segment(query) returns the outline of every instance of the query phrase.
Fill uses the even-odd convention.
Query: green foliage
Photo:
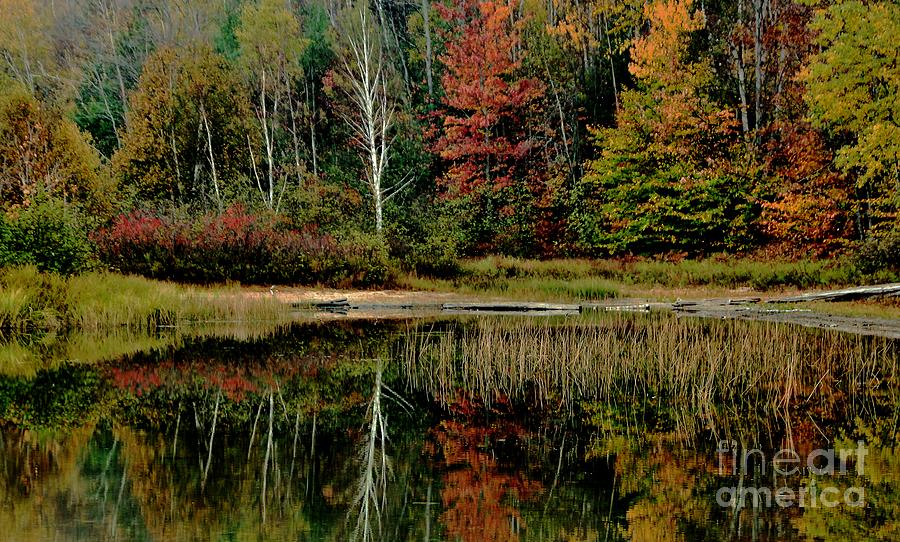
[[[384,207],[390,253],[404,269],[425,275],[453,276],[456,257],[498,254],[526,257],[742,253],[761,248],[783,255],[822,256],[845,252],[855,238],[892,230],[897,219],[900,73],[896,65],[900,10],[894,1],[837,0],[825,3],[792,0],[755,18],[750,5],[690,0],[540,2],[468,1],[379,4],[368,20],[378,49],[378,73],[392,100],[392,155],[383,183],[411,182]],[[220,212],[234,204],[280,216],[330,235],[372,229],[373,218],[344,94],[343,18],[358,5],[336,11],[326,3],[247,0],[180,2],[176,10],[160,0],[102,3],[66,2],[52,9],[37,0],[16,0],[0,5],[0,164],[0,208],[23,209],[44,195],[76,204],[84,228],[95,230],[116,213],[134,210]],[[11,257],[12,223],[0,227],[0,262],[41,260]],[[296,272],[297,259],[280,258]]]
[[[390,249],[391,256],[398,260],[402,269],[420,275],[446,278],[455,275],[459,272],[459,240],[460,234],[458,226],[450,216],[436,212],[431,204],[419,204],[417,213],[411,213],[404,222],[391,222],[385,233]]]
[[[590,163],[588,172],[574,193],[573,204],[575,211],[570,219],[570,226],[579,252],[596,256],[637,254],[686,253],[692,255],[743,251],[751,245],[751,223],[758,212],[750,196],[751,192],[747,182],[738,176],[693,171],[689,166],[678,164],[669,165],[644,153],[625,154],[625,149],[612,149],[606,145],[601,158]],[[597,146],[604,146],[604,141],[602,131]]]
[[[734,119],[711,97],[712,74],[708,59],[688,56],[688,48],[694,34],[705,25],[701,15],[692,11],[691,1],[654,2],[647,10],[651,26],[650,34],[635,41],[630,71],[639,81],[639,88],[622,93],[616,128],[594,129],[594,144],[599,156],[586,164],[585,174],[571,195],[570,233],[579,253],[597,255],[685,253],[695,255],[722,251],[737,252],[750,246],[750,226],[758,211],[752,202],[752,185],[731,166],[741,157],[735,152]]]
[[[26,206],[38,197],[55,197],[77,202],[94,214],[104,214],[109,212],[115,192],[101,165],[99,154],[88,137],[80,131],[77,126],[57,110],[42,103],[21,86],[13,84],[0,88],[0,197],[0,209],[5,210],[15,206]]]
[[[119,135],[118,131],[124,127],[124,105],[119,98],[119,93],[113,78],[104,78],[100,83],[86,84],[81,87],[79,100],[74,115],[74,120],[78,127],[87,133],[91,134],[94,145],[100,153],[107,157],[112,156],[119,144]],[[98,72],[105,67],[98,66],[93,69]]]
[[[389,256],[388,247],[381,236],[374,234],[351,230],[338,236],[339,248],[332,259],[327,260],[326,266],[321,270],[321,277],[328,277],[328,281],[340,285],[346,286],[355,285],[365,287],[381,286],[392,283],[396,277]]]
[[[61,326],[68,311],[66,280],[52,273],[40,273],[34,265],[0,269],[0,329],[22,330],[40,328],[55,328]]]
[[[900,89],[900,67],[897,62],[898,48],[897,37],[900,33],[900,6],[891,1],[864,2],[857,0],[841,0],[822,10],[811,25],[818,34],[815,42],[822,50],[812,58],[805,80],[808,86],[806,95],[810,116],[818,126],[829,129],[841,137],[843,144],[837,153],[835,164],[846,172],[857,175],[858,187],[866,192],[868,206],[860,211],[870,214],[876,228],[881,224],[889,229],[897,218],[898,198],[897,184],[900,180],[900,104],[897,99]]]
[[[39,371],[34,378],[9,378],[0,379],[0,416],[21,426],[31,429],[45,427],[53,428],[81,427],[96,409],[108,387],[104,383],[97,368],[74,364],[67,364],[50,371]]]
[[[39,270],[64,274],[74,274],[85,270],[92,266],[92,246],[74,208],[54,199],[41,199],[24,208],[9,212],[7,219],[0,228],[0,261],[9,264],[34,264]]]
[[[6,219],[5,215],[0,214],[0,268],[13,264],[16,260],[16,253],[12,250],[11,243],[12,232],[9,224]]]
[[[640,290],[659,287],[668,288],[702,287],[723,288],[751,288],[758,291],[768,291],[788,287],[801,289],[839,287],[862,283],[900,281],[900,273],[883,271],[875,274],[865,274],[850,262],[820,260],[808,261],[765,261],[729,258],[720,256],[699,260],[666,261],[644,260],[591,260],[583,259],[529,260],[494,257],[461,261],[459,274],[447,280],[406,279],[409,285],[417,288],[446,289],[468,292],[485,292],[523,298],[560,299],[599,299],[616,296],[633,286]]]
[[[868,238],[858,247],[855,254],[855,261],[861,272],[868,274],[875,274],[886,271],[900,272],[900,230],[895,230]]]
[[[149,58],[141,76],[138,91],[131,96],[128,118],[129,129],[113,159],[114,170],[124,184],[144,201],[211,208],[218,204],[215,185],[217,180],[221,192],[232,192],[250,189],[251,162],[248,150],[247,126],[252,116],[246,95],[233,91],[240,86],[233,68],[205,45],[179,50],[160,48]]]

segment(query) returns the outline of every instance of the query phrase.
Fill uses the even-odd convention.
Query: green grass
[[[713,258],[675,262],[640,260],[633,261],[611,260],[563,259],[542,261],[500,257],[489,257],[462,261],[460,275],[449,279],[406,278],[403,284],[409,288],[484,294],[518,298],[592,300],[625,295],[640,295],[655,288],[702,288],[707,290],[747,288],[756,291],[827,288],[859,284],[900,281],[898,274],[886,272],[874,275],[863,275],[851,264],[836,260],[802,261],[765,261],[731,258]]]
[[[288,308],[275,300],[264,296],[250,297],[243,295],[238,286],[195,287],[111,273],[97,272],[66,278],[57,275],[39,272],[35,267],[26,267],[0,269],[0,329],[15,331],[77,329],[94,331],[115,327],[151,329],[164,325],[174,325],[188,321],[283,321],[289,318]]]

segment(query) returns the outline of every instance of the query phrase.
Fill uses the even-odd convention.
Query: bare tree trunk
[[[619,112],[619,104],[617,84],[611,42],[605,8],[602,14],[602,20],[607,43],[607,50],[610,67],[611,80],[616,112]]]
[[[316,113],[317,113],[315,97],[315,88],[310,89],[308,81],[304,80],[305,90],[307,97],[305,104],[307,108],[309,119],[310,145],[313,169],[313,173],[317,178],[318,174],[317,150],[315,129],[316,121]]]
[[[221,390],[217,394],[212,425],[210,435],[208,446],[208,453],[201,480],[201,492],[204,490],[208,477],[209,470],[211,462],[211,458],[213,451],[213,445],[219,407],[221,396]]]
[[[273,157],[274,153],[273,148],[274,144],[270,136],[269,116],[268,113],[266,83],[266,73],[263,69],[262,73],[260,91],[260,103],[262,110],[259,116],[264,139],[266,153],[268,176],[267,174],[268,185],[267,189],[268,197],[264,196],[264,200],[267,206],[272,209],[274,205],[274,170]]]
[[[206,132],[207,146],[211,170],[213,184],[218,210],[220,214],[223,212],[223,204],[220,192],[214,155],[212,141],[211,131],[204,105],[201,100],[200,107],[201,116]]]
[[[173,462],[177,455],[177,447],[179,430],[182,411],[181,407],[181,403],[179,401],[178,412],[174,434],[172,453]]]
[[[426,509],[425,513],[426,517],[426,521],[425,534],[423,540],[425,542],[431,542],[431,509],[432,501],[431,503],[432,491],[432,484],[433,483],[429,482],[426,495]]]
[[[121,68],[121,60],[116,53],[116,46],[113,31],[118,25],[112,7],[106,2],[102,2],[103,16],[105,20],[107,28],[107,37],[109,42],[111,59],[115,68],[119,93],[119,97],[123,105],[123,111],[127,110],[128,105],[126,88]]]
[[[121,137],[116,117],[113,112],[106,92],[103,86],[103,77],[96,69],[93,74],[97,92],[102,96],[105,112],[111,124],[116,140],[117,147],[121,147]]]
[[[432,100],[434,96],[433,85],[432,62],[432,43],[430,23],[430,0],[421,0],[421,5],[424,27],[425,43],[426,49],[425,53],[426,77],[429,96]]]
[[[269,425],[266,449],[263,465],[261,493],[261,501],[262,523],[266,523],[267,504],[266,500],[267,486],[268,464],[272,451],[273,429],[273,415],[274,407],[273,394],[270,390],[269,399]]]
[[[345,59],[344,66],[350,87],[348,93],[355,110],[355,114],[346,116],[345,120],[352,131],[363,160],[367,186],[373,199],[376,233],[381,234],[383,227],[383,205],[409,183],[401,182],[389,187],[384,186],[383,177],[388,164],[391,141],[389,133],[393,125],[393,106],[389,100],[383,65],[383,54],[370,33],[365,8],[359,11],[360,31],[358,36],[350,35],[348,41],[351,56],[349,60]]]
[[[764,54],[762,40],[764,28],[764,11],[765,7],[764,0],[753,0],[754,10],[754,55],[755,83],[755,120],[754,127],[757,132],[762,124],[763,113],[761,99],[763,87],[763,77],[762,62]]]
[[[568,139],[565,126],[565,116],[557,89],[551,73],[545,65],[545,70],[553,92],[558,112],[560,123],[560,129],[564,147],[564,151],[566,156],[566,161],[574,173],[573,160],[570,153]]]
[[[264,403],[260,403],[258,407],[257,412],[255,416],[253,425],[248,446],[247,460],[249,461],[250,459],[253,444],[255,437],[258,422],[261,412]]]
[[[287,90],[287,97],[291,121],[291,131],[297,179],[299,189],[303,185],[301,173],[300,150],[300,145],[297,130],[296,113],[289,77],[286,76]]]
[[[307,470],[305,484],[305,494],[309,493],[310,478],[315,475],[315,445],[316,437],[317,417],[317,413],[313,411],[313,416],[311,434],[311,442],[309,455],[310,459]]]
[[[731,53],[738,79],[738,89],[741,102],[740,107],[741,120],[743,133],[749,132],[748,107],[746,92],[746,74],[744,66],[742,53],[743,47],[739,40],[736,44],[732,39],[730,44]],[[743,12],[744,0],[739,0],[738,7],[738,28],[743,30]]]

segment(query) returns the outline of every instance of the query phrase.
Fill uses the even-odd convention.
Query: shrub
[[[80,224],[75,210],[59,200],[47,199],[13,211],[8,222],[0,227],[0,264],[33,264],[40,270],[69,275],[80,272],[90,267],[92,248],[87,235]]]
[[[855,254],[855,262],[857,267],[862,273],[870,275],[886,271],[900,272],[900,230],[895,229],[879,236],[873,236],[859,246]]]
[[[367,286],[383,283],[389,277],[386,250],[384,246],[358,236],[339,240],[333,236],[320,233],[314,225],[295,230],[275,218],[249,214],[241,206],[234,206],[221,215],[206,215],[194,220],[155,216],[140,212],[119,216],[110,227],[99,231],[93,236],[102,260],[115,270],[156,278],[200,283],[219,282],[230,280],[251,284],[309,284],[318,282],[344,286]]]
[[[423,220],[413,224],[393,224],[387,232],[390,254],[398,260],[403,270],[425,276],[447,278],[458,275],[460,271],[458,234],[454,225],[445,217],[437,216],[433,213]]]
[[[329,274],[338,285],[347,285],[370,286],[392,282],[394,278],[386,243],[380,238],[373,235],[352,231],[341,235],[336,255],[331,260],[332,268]]]
[[[12,234],[11,229],[4,215],[0,212],[0,267],[12,264],[15,260],[15,256],[12,250],[11,243],[11,238]]]

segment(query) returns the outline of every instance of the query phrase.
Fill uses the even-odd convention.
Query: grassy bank
[[[447,279],[408,277],[402,283],[409,288],[477,294],[481,293],[515,298],[596,300],[614,297],[669,297],[659,290],[697,289],[699,294],[742,288],[763,292],[776,290],[828,288],[859,284],[900,281],[898,274],[886,271],[874,274],[862,274],[853,264],[832,260],[810,261],[759,261],[747,259],[721,259],[687,260],[679,262],[568,259],[543,261],[496,257],[462,261],[458,276]]]
[[[288,320],[288,311],[284,305],[264,296],[253,298],[240,295],[238,286],[196,287],[104,272],[94,272],[66,278],[54,274],[38,272],[33,266],[0,269],[0,330],[16,331],[81,329],[89,331],[117,327],[148,329],[190,321],[267,321]]]

